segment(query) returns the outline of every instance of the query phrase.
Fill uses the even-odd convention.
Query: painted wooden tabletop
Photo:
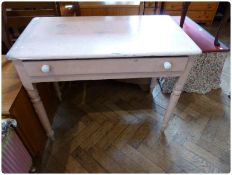
[[[8,59],[34,60],[57,59],[72,59],[95,58],[126,57],[157,56],[181,56],[201,54],[201,50],[191,39],[173,20],[170,16],[164,15],[156,15],[152,16],[111,16],[71,17],[38,17],[33,19],[7,54]]]

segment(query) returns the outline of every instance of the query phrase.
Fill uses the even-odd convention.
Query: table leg
[[[41,123],[45,130],[48,137],[52,140],[54,140],[54,131],[53,131],[51,126],[45,109],[40,97],[37,89],[35,85],[32,83],[30,78],[25,71],[24,67],[23,66],[22,61],[18,60],[13,61],[13,62],[17,71],[21,81],[28,94],[30,98],[36,113]]]
[[[193,59],[189,58],[188,63],[183,74],[181,75],[175,85],[172,93],[170,99],[167,110],[165,113],[161,129],[161,132],[163,132],[166,128],[170,119],[171,114],[173,111],[173,110],[177,103],[184,86],[185,83],[188,77],[188,75],[190,71],[193,64]]]
[[[40,121],[46,132],[48,137],[50,137],[53,141],[54,139],[54,131],[53,131],[51,126],[45,109],[40,97],[37,89],[35,85],[33,85],[33,89],[26,89],[28,94],[30,98],[36,113],[37,113],[38,117],[39,117]]]

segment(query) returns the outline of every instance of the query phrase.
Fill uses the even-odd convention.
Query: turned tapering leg
[[[163,121],[161,129],[161,132],[163,132],[166,128],[170,119],[171,114],[177,103],[184,86],[185,83],[187,79],[189,73],[193,64],[193,59],[190,59],[189,57],[189,59],[184,72],[179,78],[175,85],[172,93],[170,99],[167,110],[166,110]]]
[[[24,68],[23,65],[22,61],[18,60],[13,61],[13,62],[20,78],[22,83],[28,94],[30,98],[36,113],[42,125],[45,130],[47,135],[50,139],[54,140],[54,131],[53,131],[51,126],[46,112],[43,104],[40,97],[37,89],[35,85],[32,83],[30,78]]]
[[[171,95],[169,104],[164,116],[163,123],[162,122],[161,132],[163,132],[166,128],[168,125],[169,119],[170,121],[170,117],[172,113],[172,112],[174,109],[177,103],[181,93],[181,91],[173,90],[172,94]]]
[[[55,139],[53,138],[54,136],[54,131],[53,131],[51,126],[46,112],[40,97],[37,89],[35,85],[33,85],[34,87],[34,89],[26,89],[28,94],[30,98],[36,113],[37,113],[38,117],[39,117],[40,121],[46,132],[48,137],[52,138],[50,139]]]

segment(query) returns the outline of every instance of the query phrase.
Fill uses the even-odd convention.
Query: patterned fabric
[[[11,126],[16,127],[17,125],[17,123],[15,119],[11,119],[10,118],[6,119],[2,119],[1,124],[2,122],[2,138],[3,138],[7,135],[8,131]]]
[[[203,53],[202,55],[194,56],[193,55],[194,63],[194,64],[189,74],[188,78],[184,87],[183,91],[188,92],[194,92],[204,94],[214,89],[220,88],[220,79],[225,60],[228,55],[228,52],[214,52],[210,53]],[[162,92],[165,93],[171,93],[173,89],[174,85],[178,78],[179,77],[169,77],[167,78],[160,78],[159,80],[162,88]]]

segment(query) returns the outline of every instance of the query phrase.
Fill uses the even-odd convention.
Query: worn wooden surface
[[[113,16],[132,15],[139,15],[140,9],[140,2],[138,1],[115,1],[103,1],[101,2],[80,2],[80,15],[83,16]]]
[[[174,22],[170,16],[164,15],[158,15],[156,16],[124,16],[89,17],[44,17],[34,18],[14,45],[7,54],[8,59],[31,60],[71,59],[86,58],[101,58],[124,57],[165,56],[185,56],[201,54],[201,51],[197,45],[192,41],[188,35],[184,33],[178,25]]]
[[[103,1],[99,2],[79,2],[81,8],[93,8],[106,7],[110,8],[121,7],[121,8],[125,7],[129,7],[138,6],[140,5],[140,1],[123,1],[125,2],[121,1]]]

